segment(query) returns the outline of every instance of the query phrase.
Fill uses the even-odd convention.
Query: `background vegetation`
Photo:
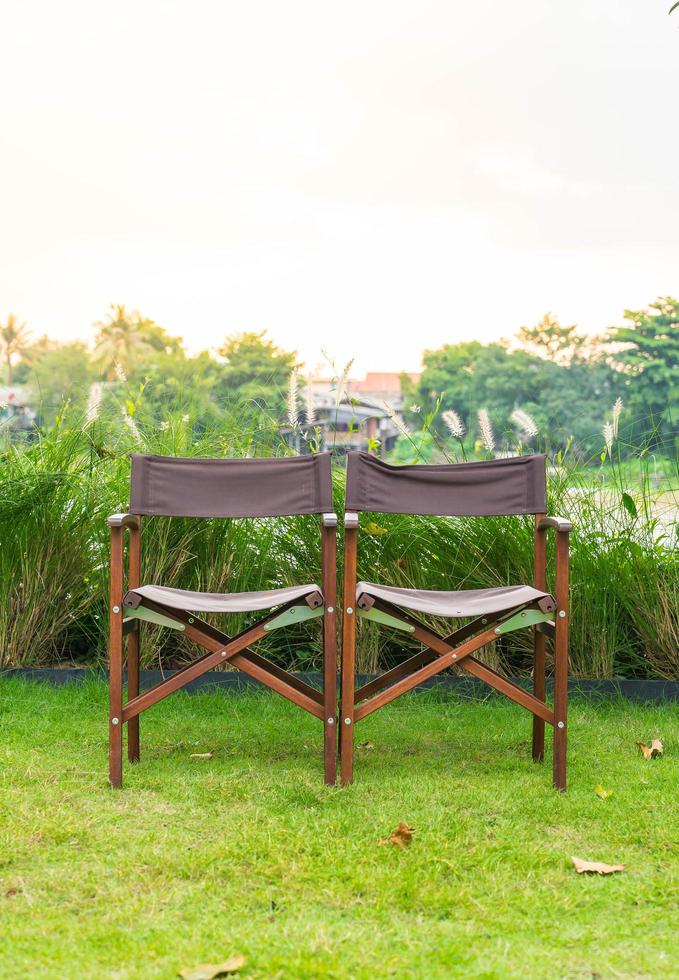
[[[395,460],[486,458],[499,452],[548,452],[550,510],[572,519],[572,669],[576,675],[679,677],[679,569],[676,556],[677,435],[671,408],[676,391],[679,302],[663,298],[644,311],[626,313],[628,323],[597,342],[584,341],[574,327],[562,327],[551,317],[519,334],[520,345],[463,343],[425,353],[422,380],[410,390],[394,455]],[[227,338],[218,355],[187,356],[180,342],[153,322],[116,306],[97,330],[92,350],[78,344],[29,343],[26,328],[12,317],[3,326],[5,372],[40,394],[43,425],[31,438],[5,439],[0,461],[0,667],[65,662],[93,663],[103,658],[107,609],[108,514],[127,506],[130,452],[153,452],[182,455],[277,455],[291,452],[289,434],[294,427],[313,450],[316,438],[298,419],[296,404],[286,406],[288,379],[298,365],[295,353],[278,350],[262,333]],[[176,587],[224,592],[274,587],[319,577],[318,526],[312,518],[284,522],[152,520],[144,522],[144,580]],[[360,576],[370,580],[430,588],[471,588],[532,581],[532,524],[530,519],[462,520],[374,515],[362,536]],[[318,632],[312,623],[295,633],[269,637],[270,655],[285,665],[311,670],[318,665]],[[174,632],[145,629],[144,666],[177,664],[192,654]],[[389,634],[365,624],[361,637],[359,666],[367,673],[401,655]],[[530,670],[528,638],[512,633],[489,654],[495,665],[516,674]],[[337,511],[343,508],[343,466],[338,457],[335,469]]]
[[[137,404],[132,427],[117,417],[101,417],[88,426],[68,427],[61,419],[35,443],[5,449],[0,470],[0,667],[75,659],[89,662],[103,655],[107,604],[108,514],[127,507],[130,451],[190,455],[265,455],[291,451],[267,415],[237,403],[222,415],[220,426],[197,433],[188,418],[175,416],[163,429],[147,418],[143,403]],[[606,677],[621,675],[679,676],[679,582],[673,512],[663,517],[661,505],[667,493],[651,479],[652,458],[638,459],[636,472],[617,460],[614,449],[596,468],[583,465],[575,454],[555,457],[549,480],[551,511],[572,518],[573,638],[571,663],[576,674]],[[318,579],[318,524],[314,518],[294,518],[281,523],[266,521],[202,521],[147,519],[144,526],[144,579],[182,588],[216,591],[244,591]],[[374,515],[362,536],[360,575],[370,580],[435,588],[471,588],[531,580],[532,526],[529,518],[455,520]],[[270,637],[271,653],[283,663],[313,669],[318,659],[317,635],[311,624],[297,633]],[[173,632],[145,629],[144,665],[172,664],[190,655]],[[368,672],[394,655],[389,635],[365,628],[361,646],[361,667]],[[512,634],[495,653],[501,665],[514,672],[528,669],[528,651],[519,634]],[[337,510],[342,509],[343,471],[339,462],[335,470]]]
[[[583,335],[575,325],[563,325],[549,313],[534,328],[522,327],[513,340],[487,344],[471,341],[448,345],[423,353],[423,372],[417,385],[403,376],[407,399],[405,417],[411,428],[419,429],[422,418],[439,409],[434,432],[445,432],[444,411],[454,409],[472,436],[478,409],[485,409],[498,436],[498,449],[514,447],[517,431],[510,416],[519,407],[534,419],[540,443],[523,438],[525,443],[554,451],[573,443],[586,455],[601,449],[602,415],[621,397],[625,407],[626,442],[620,452],[666,449],[678,434],[671,407],[676,404],[679,370],[679,300],[663,296],[643,310],[625,310],[624,325],[603,330],[600,336]],[[190,412],[194,426],[216,424],[235,398],[260,406],[277,418],[284,412],[288,377],[298,365],[296,353],[280,350],[262,332],[229,336],[216,351],[188,355],[181,341],[145,316],[117,304],[94,328],[92,343],[59,344],[46,337],[38,338],[12,314],[0,326],[0,358],[7,382],[25,386],[46,427],[53,425],[58,415],[76,422],[87,410],[94,385],[101,385],[100,398],[120,403],[121,382],[134,392],[143,386],[146,409],[161,423],[170,411]]]

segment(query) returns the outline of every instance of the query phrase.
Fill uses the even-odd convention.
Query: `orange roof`
[[[398,394],[402,391],[400,381],[401,373],[393,372],[368,372],[363,380],[349,380],[348,385],[351,389],[360,392],[387,392]],[[404,372],[414,382],[419,381],[420,375],[416,373]]]

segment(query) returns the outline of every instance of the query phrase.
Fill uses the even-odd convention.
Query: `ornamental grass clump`
[[[89,412],[80,420],[62,417],[34,443],[7,446],[0,454],[0,668],[72,661],[93,664],[105,660],[105,630],[108,612],[108,514],[125,509],[129,500],[129,454],[135,452],[187,456],[274,456],[293,452],[278,422],[257,405],[235,401],[222,407],[216,425],[195,425],[190,405],[160,418],[145,406],[141,392],[124,409],[135,430],[123,419],[123,409],[104,386],[101,399],[90,398]],[[548,453],[550,511],[571,519],[571,669],[574,676],[679,678],[679,569],[676,532],[678,476],[676,459],[666,454],[662,489],[653,478],[661,464],[648,454],[630,452],[621,423],[622,403],[616,403],[611,416],[611,449],[586,459],[571,444],[562,452]],[[363,519],[359,577],[400,586],[449,590],[483,588],[532,580],[532,517],[480,518],[406,517],[376,513]],[[266,521],[228,521],[149,518],[144,521],[143,580],[179,588],[220,592],[256,590],[318,580],[318,522],[313,518],[290,518],[277,527]],[[320,631],[314,622],[266,638],[266,653],[283,666],[312,670],[320,664]],[[173,666],[195,656],[195,651],[177,632],[150,626],[143,631],[142,662],[145,667]],[[365,673],[394,663],[399,654],[389,632],[364,623],[358,640],[358,670]],[[461,416],[449,409],[441,416],[449,435],[432,438],[429,462],[452,462],[474,457]],[[530,673],[530,635],[519,633],[503,636],[492,653],[493,665],[510,673]],[[335,508],[341,515],[344,492],[344,462],[338,454],[334,468]],[[421,462],[419,432],[402,436],[412,462]],[[494,453],[495,441],[487,412],[482,433],[486,453]],[[245,617],[232,617],[226,622],[227,632],[240,628]],[[548,555],[548,582],[554,560],[551,549]],[[325,438],[332,449],[332,429]]]

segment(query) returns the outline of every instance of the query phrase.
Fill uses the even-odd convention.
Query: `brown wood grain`
[[[533,626],[533,694],[539,700],[544,702],[546,698],[545,677],[545,655],[546,639],[545,634]],[[546,592],[546,535],[544,531],[539,529],[540,522],[544,519],[545,514],[535,514],[534,543],[534,587],[541,592]],[[545,723],[543,719],[534,714],[532,725],[532,759],[537,762],[542,762],[544,758]]]
[[[306,685],[281,668],[277,668],[251,651],[246,656],[242,655],[247,646],[266,635],[265,624],[296,603],[292,602],[280,607],[262,620],[232,638],[187,612],[163,606],[145,599],[143,603],[146,607],[183,623],[185,627],[185,635],[208,651],[206,655],[152,687],[127,704],[124,709],[125,720],[129,720],[202,674],[227,661],[318,718],[325,716],[319,693],[312,688],[313,697],[303,691]]]
[[[355,704],[377,693],[402,677],[407,676],[413,671],[435,659],[436,654],[429,649],[425,648],[400,664],[367,683],[355,692]],[[454,631],[443,638],[444,642],[453,646],[479,631],[486,622],[496,622],[498,617],[483,617],[478,618]],[[412,620],[411,625],[418,621]],[[399,616],[404,615],[399,612]]]
[[[353,778],[353,747],[355,672],[356,614],[355,616],[358,527],[354,526],[345,527],[345,545],[343,595],[343,612],[341,674],[341,704],[339,722],[340,765],[341,781],[343,785],[351,783]]]
[[[325,601],[323,620],[323,672],[324,780],[327,785],[335,785],[337,776],[337,589],[336,581],[337,543],[336,524],[321,527],[322,578],[322,589]]]
[[[137,629],[129,633],[127,637],[127,697],[129,701],[139,695],[140,661],[140,643],[141,621],[137,621],[139,625]],[[137,588],[141,583],[141,517],[137,527],[130,527],[129,534],[128,589]],[[129,721],[127,728],[128,758],[130,762],[137,762],[140,757],[140,746],[139,719],[137,715]]]
[[[555,624],[554,659],[554,715],[555,721],[553,755],[553,781],[555,788],[561,791],[566,790],[568,679],[569,591],[569,534],[562,531],[556,534],[556,592],[557,610]]]
[[[109,780],[112,787],[119,789],[122,785],[122,731],[123,727],[122,706],[123,693],[122,689],[123,671],[123,616],[122,607],[123,585],[123,527],[112,527],[110,537],[110,579],[109,602]]]
[[[453,647],[424,627],[415,628],[414,635],[438,654],[434,660],[393,684],[356,708],[355,717],[358,721],[402,695],[446,668],[455,665],[463,666],[465,658],[482,647],[495,640],[494,626],[458,645]]]
[[[461,665],[464,670],[474,675],[518,704],[530,711],[550,724],[554,724],[554,715],[550,708],[531,694],[501,675],[496,671],[482,663],[473,657],[468,657]]]

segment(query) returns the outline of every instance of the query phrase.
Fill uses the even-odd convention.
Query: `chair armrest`
[[[109,527],[114,528],[127,527],[133,529],[139,529],[140,525],[140,518],[136,515],[125,513],[120,513],[109,516],[107,520]]]
[[[337,515],[334,513],[325,513],[321,515],[322,525],[325,528],[330,528],[337,527],[338,521]]]
[[[358,513],[352,512],[345,512],[345,518],[344,523],[345,529],[357,529],[359,521]]]
[[[549,529],[552,529],[559,533],[569,533],[573,527],[572,522],[560,517],[548,516],[541,519],[538,524],[538,531],[545,531]]]

